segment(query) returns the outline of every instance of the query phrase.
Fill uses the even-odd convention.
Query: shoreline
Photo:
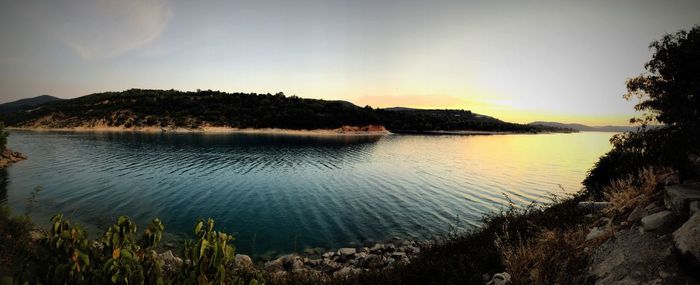
[[[10,166],[10,165],[18,162],[27,159],[26,155],[23,154],[18,152],[13,151],[9,149],[5,149],[1,154],[0,152],[0,169],[4,169]]]
[[[444,131],[446,130],[421,131],[407,130],[406,130],[392,132],[398,134],[405,134],[428,135],[453,135],[457,136],[462,135],[468,136],[473,135],[527,135],[552,134],[565,134],[578,133],[576,132],[555,132],[551,131],[531,132],[504,131],[488,131],[466,130]]]
[[[247,128],[217,127],[207,126],[198,128],[166,127],[137,127],[133,128],[117,127],[104,127],[99,127],[50,128],[38,127],[6,127],[7,130],[16,131],[51,132],[118,132],[123,133],[127,132],[138,133],[156,133],[179,134],[255,134],[278,135],[299,135],[322,136],[379,136],[395,134],[420,135],[464,135],[468,136],[473,135],[510,135],[533,134],[551,134],[560,132],[525,132],[503,131],[481,131],[471,130],[449,131],[440,130],[428,131],[419,131],[405,130],[392,132],[385,129],[381,126],[367,126],[363,127],[349,126],[333,129],[302,129],[298,130],[294,129],[270,128]],[[568,134],[573,132],[561,132]]]
[[[54,132],[106,132],[125,133],[129,132],[136,133],[156,133],[179,134],[258,134],[281,135],[301,135],[324,136],[380,136],[393,134],[383,128],[361,127],[354,127],[346,126],[334,129],[321,129],[303,130],[272,128],[246,128],[216,127],[206,126],[201,128],[143,127],[132,128],[118,127],[91,127],[57,128],[11,127],[5,129],[12,131]]]

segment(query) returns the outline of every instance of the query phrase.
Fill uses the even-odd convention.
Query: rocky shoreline
[[[3,169],[10,165],[10,164],[18,162],[27,159],[27,157],[21,153],[17,152],[15,152],[9,149],[5,149],[0,155],[0,169]]]
[[[319,248],[309,248],[300,253],[287,254],[268,261],[261,261],[255,262],[250,256],[236,253],[232,267],[252,271],[264,272],[273,278],[284,278],[291,274],[301,274],[309,276],[326,277],[343,277],[369,270],[379,270],[408,263],[421,252],[421,248],[430,245],[429,241],[419,243],[414,241],[397,238],[393,238],[381,243],[376,243],[370,247],[346,247],[330,251],[325,251]],[[188,262],[173,254],[170,249],[157,255],[163,260],[165,274],[176,272],[179,267]]]
[[[273,276],[278,277],[282,277],[290,273],[302,273],[316,275],[322,275],[345,276],[351,274],[374,269],[381,269],[404,263],[409,263],[411,259],[420,253],[421,247],[428,244],[419,244],[413,241],[394,238],[384,243],[377,243],[370,247],[349,247],[341,248],[336,251],[321,252],[311,249],[307,250],[302,254],[293,254],[285,255],[273,260],[264,263],[263,268]]]
[[[662,190],[649,196],[643,194],[633,199],[640,201],[638,205],[618,215],[602,217],[589,232],[585,240],[604,240],[600,246],[591,249],[591,265],[588,272],[596,279],[595,284],[601,285],[610,284],[697,284],[695,277],[700,267],[700,206],[700,182],[688,182],[665,186]],[[603,211],[610,206],[608,202],[599,205]]]

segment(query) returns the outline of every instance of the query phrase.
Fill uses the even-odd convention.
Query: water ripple
[[[585,133],[565,135],[507,136],[427,136],[393,135],[382,137],[306,137],[251,135],[224,135],[12,132],[9,144],[11,148],[28,154],[30,158],[6,170],[7,189],[0,189],[0,201],[6,201],[16,212],[24,212],[26,200],[37,185],[44,186],[38,201],[41,205],[32,216],[42,224],[55,212],[70,214],[90,228],[122,214],[130,214],[142,227],[157,215],[165,222],[167,231],[177,237],[189,237],[193,222],[198,218],[214,217],[221,228],[237,234],[237,245],[242,252],[257,254],[272,251],[281,253],[304,247],[335,247],[379,241],[395,235],[410,238],[423,238],[446,233],[450,228],[467,229],[479,225],[483,216],[503,208],[511,201],[519,207],[535,201],[547,201],[552,193],[563,194],[558,185],[570,192],[580,189],[579,183],[596,158],[609,149],[608,134]]]

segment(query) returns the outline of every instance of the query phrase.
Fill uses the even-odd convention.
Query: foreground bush
[[[8,211],[3,208],[0,218],[0,234],[3,234],[0,254],[3,258],[1,276],[14,275],[14,278],[3,277],[2,284],[23,284],[16,281],[21,281],[30,284],[227,284],[263,284],[259,274],[252,272],[244,272],[233,267],[234,246],[230,242],[234,237],[225,233],[214,231],[214,220],[197,221],[194,231],[196,240],[187,241],[185,248],[186,261],[184,265],[175,268],[176,272],[165,274],[162,260],[155,250],[161,239],[164,226],[157,218],[151,222],[140,237],[136,239],[137,225],[126,216],[120,216],[117,220],[100,238],[93,240],[88,239],[86,231],[61,215],[55,215],[51,220],[52,224],[46,236],[40,239],[37,248],[33,246],[28,234],[33,227],[26,218],[11,219]],[[12,244],[4,239],[15,240]],[[13,245],[14,249],[6,246]]]

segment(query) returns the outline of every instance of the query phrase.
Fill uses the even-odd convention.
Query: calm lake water
[[[481,136],[426,136],[412,135],[312,137],[305,136],[234,134],[235,135],[108,133],[11,132],[9,147],[28,155],[29,159],[0,172],[0,203],[8,203],[15,213],[29,213],[38,224],[46,225],[51,215],[62,212],[92,229],[111,222],[119,214],[128,214],[143,228],[153,217],[161,217],[171,238],[191,237],[191,228],[198,217],[214,217],[218,229],[237,234],[238,251],[253,255],[283,253],[310,247],[334,248],[383,240],[392,237],[423,239],[446,233],[452,228],[466,229],[478,225],[484,215],[501,209],[509,199],[519,205],[548,200],[552,193],[560,194],[578,191],[586,172],[598,158],[610,148],[608,141],[612,133],[602,133]],[[38,185],[41,189],[32,203],[27,203]]]

